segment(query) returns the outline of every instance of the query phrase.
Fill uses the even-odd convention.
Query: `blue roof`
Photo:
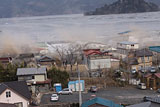
[[[160,46],[152,46],[148,48],[150,49],[149,50],[160,53]]]
[[[124,107],[122,105],[116,104],[112,101],[98,97],[95,98],[87,101],[82,104],[82,107],[87,107],[94,104],[98,104],[103,105],[109,107]]]
[[[119,42],[119,44],[129,45],[138,44],[138,43],[127,41],[122,41],[124,42]]]
[[[84,80],[80,80],[80,83],[84,83]],[[79,83],[79,80],[74,81],[77,83]]]

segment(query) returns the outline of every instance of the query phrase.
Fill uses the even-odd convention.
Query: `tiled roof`
[[[7,89],[11,89],[18,93],[20,95],[29,100],[31,99],[31,95],[28,89],[27,83],[24,81],[14,81],[12,82],[5,82],[0,84],[0,95],[2,93]]]
[[[46,67],[43,67],[39,68],[18,68],[17,70],[17,74],[18,76],[23,75],[31,75],[42,74],[46,74]]]
[[[159,78],[160,78],[160,73],[155,73],[155,76]]]
[[[136,104],[128,106],[125,107],[151,107],[151,102],[144,102],[142,103]]]
[[[90,55],[101,54],[100,49],[89,49],[87,50],[83,50],[83,51],[86,56]]]

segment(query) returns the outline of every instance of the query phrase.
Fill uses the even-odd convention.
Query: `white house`
[[[130,51],[134,51],[138,49],[139,49],[139,44],[137,43],[126,41],[121,42],[117,43],[117,47],[118,53],[120,53],[122,58],[126,57]]]
[[[14,104],[18,107],[29,107],[30,102],[31,98],[31,95],[28,89],[28,87],[26,83],[27,82],[21,81],[16,81],[12,82],[5,82],[0,84],[0,103],[5,103]]]

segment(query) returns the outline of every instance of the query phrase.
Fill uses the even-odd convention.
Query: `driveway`
[[[83,102],[88,100],[92,97],[90,96],[95,94],[97,97],[101,97],[106,99],[111,100],[118,104],[135,104],[143,101],[143,97],[146,96],[151,96],[151,97],[159,95],[157,92],[149,90],[142,90],[132,87],[127,88],[125,87],[126,88],[116,87],[110,87],[112,88],[102,89],[100,90],[96,93],[82,93],[82,98]],[[71,95],[60,95],[59,97],[59,101],[55,102],[50,102],[50,98],[51,94],[47,94],[43,95],[41,100],[41,104],[46,104],[63,103],[77,103],[79,101],[79,97],[78,93],[74,93]]]

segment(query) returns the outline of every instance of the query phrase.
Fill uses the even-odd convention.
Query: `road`
[[[118,104],[134,104],[139,103],[143,101],[143,97],[146,96],[151,96],[151,97],[159,95],[160,94],[154,91],[148,90],[142,90],[132,87],[127,88],[115,87],[110,87],[112,88],[102,89],[100,90],[96,93],[82,93],[82,98],[83,102],[88,100],[92,97],[90,96],[94,94],[98,97],[101,97],[106,99],[111,100]],[[79,101],[78,97],[79,99],[78,93],[74,93],[71,95],[60,95],[59,97],[59,101],[55,102],[51,102],[50,99],[51,94],[45,94],[43,95],[41,100],[41,104],[45,104],[62,103],[75,103]]]

